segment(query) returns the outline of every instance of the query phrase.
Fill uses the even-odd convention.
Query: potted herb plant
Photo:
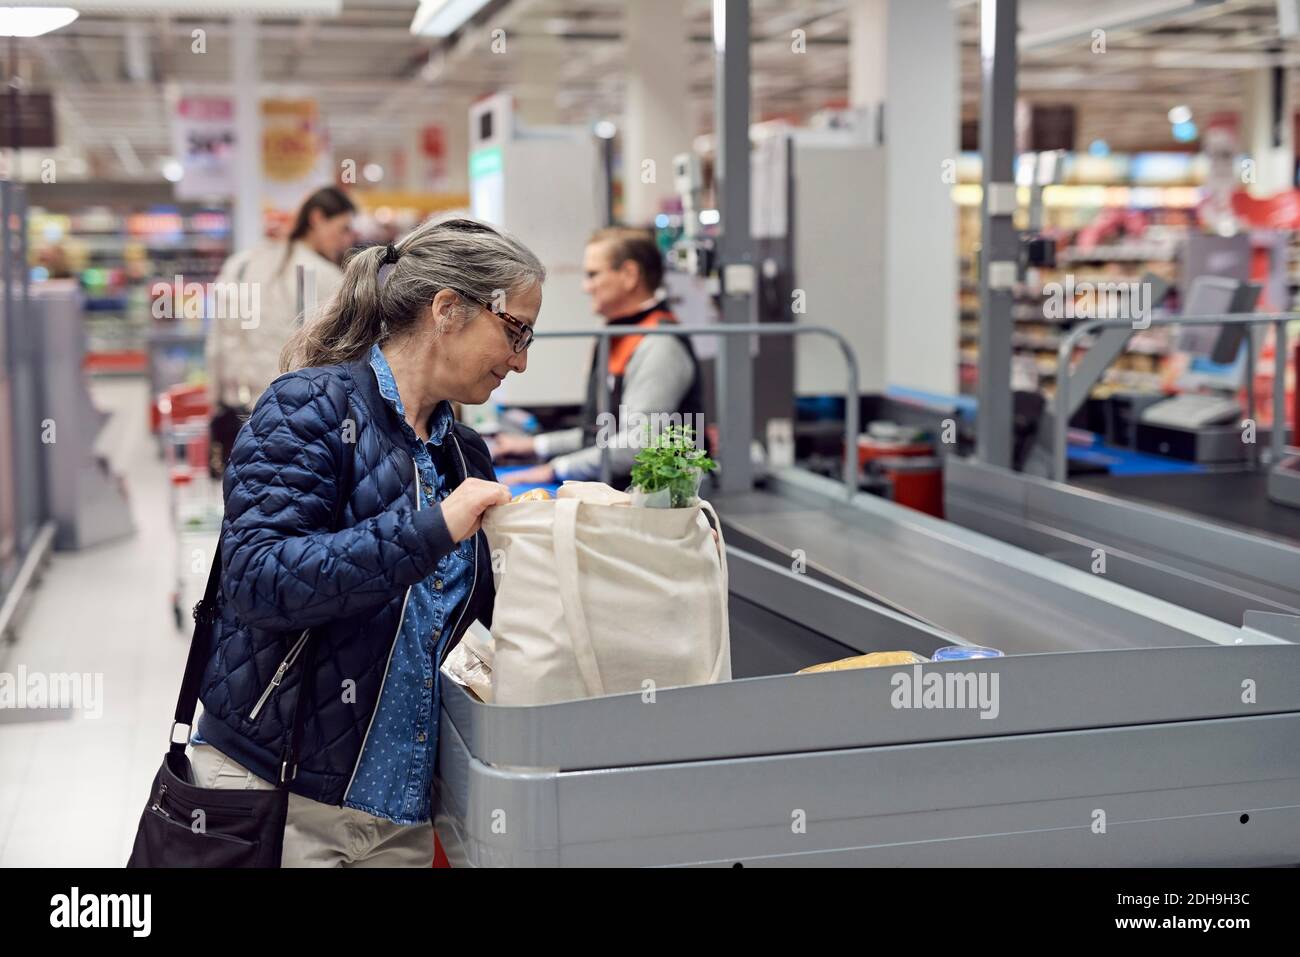
[[[694,430],[689,427],[670,426],[664,429],[654,441],[638,453],[631,474],[630,490],[633,506],[665,508],[682,508],[697,504],[699,487],[704,473],[716,469],[717,465],[704,451],[694,445]]]

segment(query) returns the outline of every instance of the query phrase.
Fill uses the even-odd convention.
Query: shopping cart
[[[181,386],[163,393],[158,400],[159,434],[168,476],[169,513],[173,527],[175,575],[171,601],[177,630],[185,630],[189,611],[201,596],[219,532],[223,511],[220,483],[210,477],[208,468],[209,450],[209,415],[207,407],[194,402],[187,387]],[[185,390],[184,395],[173,395],[178,390]]]

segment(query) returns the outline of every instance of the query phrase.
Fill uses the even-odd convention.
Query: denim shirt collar
[[[406,411],[403,404],[390,366],[378,343],[372,345],[369,359],[371,367],[374,371],[381,396],[396,412],[404,432],[409,440],[418,441],[418,437],[406,419]],[[443,399],[435,408],[430,418],[429,427],[429,444],[437,446],[442,444],[455,421],[450,403]]]

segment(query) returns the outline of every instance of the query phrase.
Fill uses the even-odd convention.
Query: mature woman
[[[451,402],[482,403],[510,372],[523,373],[541,299],[545,268],[514,238],[471,219],[452,219],[423,225],[395,245],[366,249],[350,261],[338,296],[319,320],[301,329],[284,349],[287,373],[274,380],[238,437],[225,478],[221,598],[215,621],[214,650],[202,683],[203,714],[190,744],[199,787],[266,788],[283,779],[291,791],[283,854],[284,866],[429,866],[432,858],[431,785],[437,750],[440,663],[475,618],[490,624],[493,600],[490,556],[479,526],[484,509],[510,500],[478,435],[453,419]],[[300,745],[291,759],[287,753],[300,697]]]

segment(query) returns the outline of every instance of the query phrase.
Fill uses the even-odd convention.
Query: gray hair
[[[348,261],[342,286],[319,317],[307,323],[292,336],[281,353],[281,371],[353,361],[366,355],[373,344],[391,336],[400,336],[416,327],[441,289],[453,290],[461,299],[438,333],[459,329],[478,313],[480,302],[498,306],[501,296],[517,295],[545,282],[545,268],[537,257],[515,237],[486,223],[462,217],[428,221],[394,244],[399,255],[396,264],[384,265],[386,246],[374,246],[361,250]]]

